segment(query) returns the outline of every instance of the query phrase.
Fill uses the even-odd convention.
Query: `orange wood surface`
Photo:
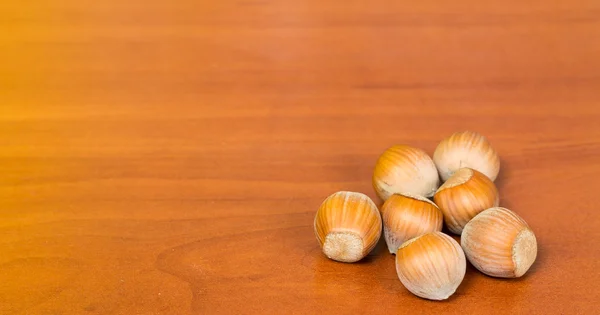
[[[64,0],[14,1],[0,1],[0,314],[382,314],[445,313],[597,314],[600,307],[600,184],[600,1],[392,1],[240,0],[118,1]],[[339,190],[359,191],[375,198],[370,179],[377,156],[391,144],[402,143],[422,148],[431,154],[439,140],[464,128],[486,134],[503,159],[497,183],[502,205],[516,211],[530,224],[539,241],[538,260],[522,279],[504,280],[484,276],[469,265],[464,282],[450,300],[436,303],[415,297],[402,286],[395,273],[394,260],[382,243],[362,262],[351,265],[330,261],[321,253],[312,229],[315,212],[328,195]]]

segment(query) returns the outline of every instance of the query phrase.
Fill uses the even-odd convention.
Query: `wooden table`
[[[0,314],[358,314],[450,313],[597,314],[600,308],[600,184],[600,1],[315,1],[222,0],[218,1],[116,1],[48,0],[44,1],[3,1],[0,13]],[[432,153],[438,141],[457,130],[473,129],[487,136],[503,158],[498,184],[502,205],[514,210],[527,220],[539,240],[539,257],[529,273],[519,280],[501,280],[482,275],[471,266],[456,294],[446,302],[432,302],[415,297],[402,286],[395,273],[394,259],[381,244],[366,260],[355,264],[333,263],[321,253],[313,232],[313,216],[325,197],[338,190],[361,191],[375,198],[370,179],[377,156],[393,143],[411,144]]]

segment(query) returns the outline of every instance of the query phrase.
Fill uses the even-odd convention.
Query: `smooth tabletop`
[[[598,314],[600,307],[600,63],[600,1],[337,1],[298,0],[142,1],[41,0],[0,2],[0,314],[445,314]],[[526,277],[510,280],[486,277],[468,265],[466,277],[454,296],[443,302],[426,301],[408,293],[396,276],[393,258],[382,243],[364,260],[355,264],[336,263],[323,256],[313,233],[314,214],[327,195],[339,190],[363,191],[381,205],[370,184],[376,157],[390,145],[402,143],[419,147],[431,154],[440,140],[454,132],[469,129],[486,135],[501,156],[501,171],[497,182],[502,205],[519,213],[537,234],[539,257]]]

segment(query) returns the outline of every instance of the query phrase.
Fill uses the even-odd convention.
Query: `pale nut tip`
[[[337,261],[351,263],[361,260],[364,256],[364,250],[363,241],[361,237],[355,233],[351,232],[332,232],[327,234],[323,247],[323,251],[327,257]]]
[[[451,296],[455,293],[457,289],[458,288],[453,285],[442,287],[435,291],[425,292],[421,294],[417,294],[419,297],[431,300],[437,300],[439,301],[448,299]]]
[[[512,258],[515,265],[515,277],[520,277],[526,273],[534,262],[537,256],[537,242],[534,233],[529,229],[525,229],[519,233],[516,238],[512,248]]]
[[[464,184],[472,178],[474,174],[472,168],[468,168],[464,167],[466,168],[461,168],[457,171],[452,174],[437,191],[454,187]]]

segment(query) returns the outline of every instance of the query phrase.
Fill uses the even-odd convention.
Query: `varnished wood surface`
[[[0,314],[334,314],[472,313],[595,314],[600,308],[600,193],[600,1],[231,1],[118,1],[36,1],[2,1],[0,13]],[[355,190],[375,197],[370,180],[375,160],[386,147],[396,143],[412,144],[432,153],[439,139],[464,128],[486,134],[503,158],[498,183],[502,205],[518,212],[535,231],[539,244],[538,260],[524,279],[502,280],[487,277],[470,268],[456,295],[446,302],[425,301],[410,294],[396,278],[393,258],[381,245],[362,263],[342,265],[322,256],[312,230],[314,214],[324,198],[338,190]]]

